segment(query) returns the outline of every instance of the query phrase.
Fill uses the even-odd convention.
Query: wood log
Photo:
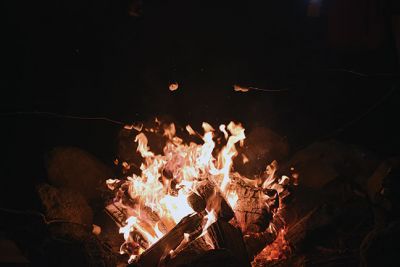
[[[204,238],[196,238],[200,232],[198,232],[202,224],[203,215],[197,213],[190,216],[185,217],[181,222],[156,243],[149,248],[142,254],[139,257],[137,262],[130,266],[149,267],[156,267],[161,263],[162,265],[169,266],[168,261],[173,267],[174,260],[170,261],[170,251],[175,250],[172,257],[179,256],[179,253],[189,250],[197,252],[193,253],[188,255],[197,255],[214,248],[217,249],[225,249],[232,253],[235,260],[235,266],[246,267],[251,267],[245,244],[243,238],[241,230],[222,220],[219,220],[210,226],[208,232],[214,247],[210,247],[207,243]],[[190,261],[195,259],[186,258],[186,260],[190,263]],[[186,233],[194,233],[189,235]]]
[[[222,193],[217,190],[217,186],[211,181],[206,180],[199,183],[195,189],[196,192],[191,192],[187,199],[189,204],[193,209],[193,210],[197,212],[201,212],[205,210],[205,209],[209,210],[213,209],[217,211],[217,215],[218,219],[221,219],[227,222],[231,220],[235,216],[234,212],[223,196]]]
[[[325,205],[321,205],[308,212],[308,213],[299,220],[293,224],[288,226],[285,234],[285,238],[288,242],[293,251],[299,252],[304,249],[305,242],[310,236],[310,234],[322,228],[332,224],[334,221],[335,215],[328,212],[329,208]],[[284,221],[279,216],[275,216],[270,224],[274,225],[274,231],[268,230],[261,233],[252,233],[244,235],[244,239],[250,259],[252,259],[262,251],[267,245],[272,243],[276,238],[278,233],[285,225]]]
[[[254,233],[254,232],[244,235],[244,241],[246,245],[246,249],[249,256],[252,261],[256,256],[268,245],[274,242],[279,232],[285,225],[283,219],[279,215],[275,215],[272,220],[271,225],[266,231],[260,232]]]
[[[171,230],[158,241],[149,248],[139,256],[136,266],[145,267],[157,267],[160,261],[168,255],[170,251],[174,249],[181,243],[184,238],[184,233],[191,233],[195,231],[201,224],[203,218],[203,214],[195,213],[185,217]]]
[[[222,220],[219,220],[213,224],[208,230],[213,240],[216,249],[225,249],[230,251],[235,259],[236,265],[234,266],[247,267],[251,267],[249,259],[241,230]]]
[[[234,174],[231,178],[231,182],[228,188],[228,191],[232,190],[238,195],[238,199],[234,209],[236,219],[241,228],[244,233],[259,233],[265,231],[269,224],[272,218],[272,214],[267,203],[265,201],[265,197],[268,192],[259,187],[257,187],[253,184],[246,183],[246,178],[241,177],[239,174]]]
[[[303,241],[307,239],[311,233],[317,230],[322,228],[333,224],[337,215],[330,212],[328,206],[324,204],[315,208],[309,212],[301,219],[294,224],[288,227],[287,232],[285,236],[286,239],[294,250],[301,250]]]

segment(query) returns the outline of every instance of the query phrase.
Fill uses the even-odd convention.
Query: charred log
[[[216,248],[222,248],[227,250],[231,252],[234,258],[237,265],[242,267],[251,266],[250,264],[249,257],[247,253],[241,230],[224,221],[219,220],[210,227],[209,232],[213,239]]]
[[[190,233],[195,231],[199,226],[203,218],[202,214],[192,214],[182,219],[175,227],[159,240],[159,241],[149,248],[142,254],[140,256],[137,262],[137,266],[150,267],[155,267],[159,265],[160,260],[164,258],[168,255],[170,251],[176,248],[182,241],[185,233]]]
[[[266,193],[268,194],[269,192],[248,183],[240,176],[237,174],[232,177],[231,188],[233,188],[238,196],[238,200],[234,209],[236,219],[242,230],[245,233],[249,232],[258,233],[265,231],[269,224],[272,218],[272,214],[267,202],[265,202],[266,199],[270,199]]]
[[[216,185],[209,180],[198,183],[200,184],[194,189],[198,192],[193,192],[189,194],[188,199],[189,204],[196,212],[200,212],[206,209],[209,210],[213,209],[217,211],[218,219],[221,219],[225,221],[230,221],[235,215],[232,209],[223,196],[217,189]]]

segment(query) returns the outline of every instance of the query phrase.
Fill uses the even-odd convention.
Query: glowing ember
[[[277,237],[273,243],[268,246],[262,251],[260,252],[254,260],[253,264],[252,264],[254,267],[259,266],[263,266],[263,264],[267,261],[275,261],[285,259],[290,252],[290,247],[288,243],[285,239],[285,235],[286,231],[287,230],[283,229],[278,233]]]
[[[113,202],[127,218],[120,230],[126,242],[121,246],[121,253],[129,253],[131,262],[166,234],[185,217],[195,212],[188,201],[188,195],[198,194],[197,189],[202,182],[209,181],[216,187],[212,196],[206,199],[204,211],[195,210],[203,215],[202,233],[194,238],[206,237],[207,240],[207,229],[218,220],[218,213],[221,207],[221,200],[217,200],[218,194],[224,198],[234,210],[239,200],[239,196],[231,179],[232,173],[233,158],[238,155],[236,148],[237,143],[242,146],[245,138],[245,130],[242,125],[231,122],[227,125],[220,125],[218,128],[225,138],[226,143],[216,156],[215,151],[216,144],[214,140],[216,130],[209,124],[204,122],[202,125],[204,132],[202,136],[197,133],[189,125],[185,128],[190,135],[200,135],[204,144],[186,143],[180,138],[176,136],[176,129],[174,124],[170,124],[164,127],[162,133],[168,140],[163,150],[163,154],[155,154],[150,150],[145,132],[155,132],[155,129],[134,128],[140,131],[134,140],[138,143],[137,150],[143,158],[140,175],[132,175],[123,180],[113,179],[107,180],[107,186],[116,193]],[[261,190],[272,188],[278,193],[282,192],[288,178],[275,179],[276,164],[272,163],[266,171],[267,176],[261,185],[255,186]],[[172,255],[177,253],[190,242],[191,235],[185,233],[181,245],[169,253]],[[242,155],[244,164],[249,161],[246,156]]]

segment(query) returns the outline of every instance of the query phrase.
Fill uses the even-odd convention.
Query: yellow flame
[[[187,132],[191,135],[196,135],[196,133],[190,125],[187,125],[186,128]]]
[[[135,141],[136,142],[138,142],[137,152],[138,150],[143,158],[154,156],[154,154],[153,153],[149,151],[149,147],[147,145],[148,141],[147,138],[144,133],[140,133],[136,136]]]
[[[228,139],[229,134],[228,133],[226,130],[226,125],[222,124],[219,126],[220,131],[224,134],[225,139]]]
[[[238,200],[238,196],[236,192],[230,192],[226,195],[226,199],[228,203],[229,203],[233,210],[236,206],[236,204]]]
[[[175,124],[173,123],[170,124],[164,128],[164,136],[169,137],[167,138],[171,139],[175,136],[176,132]]]
[[[203,122],[204,135],[202,136],[203,144],[185,144],[182,139],[176,136],[176,129],[174,124],[169,124],[163,128],[163,134],[168,140],[163,150],[163,154],[155,155],[148,146],[148,139],[143,132],[139,133],[134,140],[138,143],[137,150],[145,160],[140,167],[141,174],[128,177],[124,182],[124,186],[134,205],[125,205],[126,212],[129,216],[125,224],[120,230],[127,243],[134,242],[130,236],[132,231],[140,233],[149,245],[153,244],[184,217],[194,212],[187,201],[187,197],[190,192],[195,190],[197,183],[205,179],[215,182],[220,192],[224,195],[230,180],[229,176],[232,168],[233,159],[237,154],[236,143],[242,143],[245,138],[244,129],[241,124],[230,123],[226,127],[223,123],[219,128],[226,138],[226,144],[215,159],[213,153],[215,148],[214,135],[214,129],[210,124]],[[203,226],[203,234],[207,233],[207,228],[217,220],[217,213],[220,203],[212,203],[211,207],[207,208],[206,222]],[[230,192],[226,195],[227,201],[234,208],[238,198],[235,192]],[[109,179],[106,184],[112,189],[121,181]],[[191,135],[198,134],[188,125],[186,129]],[[149,215],[143,209],[150,209],[153,215]],[[142,253],[144,249],[140,247],[138,254]],[[154,216],[151,220],[147,216]]]
[[[184,217],[194,212],[192,208],[189,205],[187,201],[187,195],[179,191],[179,193],[177,197],[175,197],[170,195],[166,195],[159,201],[160,205],[164,206],[164,210],[167,210],[170,214],[170,215],[177,224],[183,217]]]

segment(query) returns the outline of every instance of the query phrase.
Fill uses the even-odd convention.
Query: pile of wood
[[[134,247],[140,247],[146,251],[138,257],[133,265],[155,267],[161,264],[168,266],[176,266],[177,262],[188,264],[192,264],[202,255],[216,249],[225,251],[231,259],[231,266],[249,266],[254,257],[268,245],[274,242],[279,232],[286,225],[279,212],[280,198],[277,190],[283,191],[286,185],[278,185],[273,189],[265,189],[256,185],[255,181],[243,177],[236,173],[231,178],[229,188],[234,188],[238,196],[237,204],[233,210],[215,184],[209,180],[205,180],[197,184],[195,191],[188,195],[188,202],[196,213],[183,218],[174,228],[169,231],[157,242],[149,247],[147,241],[138,232],[134,242],[126,242],[126,244],[135,243]],[[127,208],[131,200],[129,195],[122,193],[117,193],[118,201],[114,198],[105,209],[119,227],[125,225]],[[209,228],[206,236],[201,235],[203,231],[204,220],[207,214],[212,208],[216,209],[217,219]],[[163,221],[150,210],[141,209],[141,217],[145,216],[149,220],[154,220],[153,224],[163,225]],[[114,191],[123,192],[124,183],[118,182]],[[126,253],[132,253],[132,248],[126,248]],[[142,215],[148,213],[154,215]]]

